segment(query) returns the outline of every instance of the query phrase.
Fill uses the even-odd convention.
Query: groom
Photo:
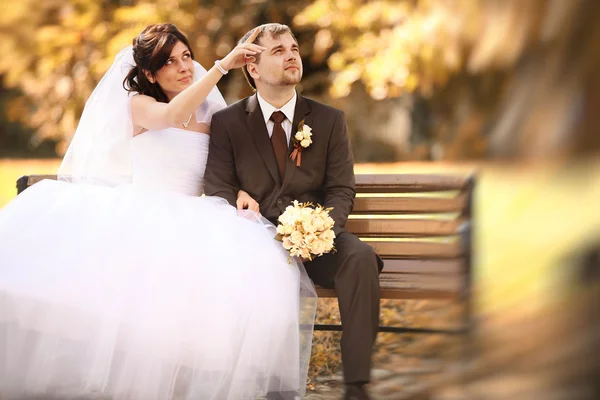
[[[260,32],[254,42],[267,48],[255,57],[255,61],[246,65],[243,72],[256,93],[214,114],[211,125],[211,139],[205,179],[205,195],[222,197],[235,206],[239,189],[243,190],[259,203],[261,214],[276,225],[278,217],[292,201],[308,202],[334,208],[329,215],[334,219],[335,245],[337,251],[304,263],[307,273],[316,284],[336,290],[344,332],[341,341],[342,358],[346,391],[345,399],[369,399],[364,386],[370,379],[372,349],[378,329],[380,296],[378,279],[383,263],[370,247],[345,230],[344,226],[354,203],[355,185],[353,158],[343,112],[298,95],[295,88],[302,78],[302,64],[296,39],[288,26],[274,23],[259,26]],[[294,148],[292,141],[301,120],[312,129],[312,145],[302,150],[300,166],[289,158]],[[244,41],[252,34],[251,30],[240,41]]]

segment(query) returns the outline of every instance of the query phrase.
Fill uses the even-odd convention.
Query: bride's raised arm
[[[135,133],[139,133],[141,128],[148,130],[158,130],[170,127],[177,127],[187,122],[194,111],[200,106],[223,75],[232,69],[239,68],[248,63],[256,61],[254,56],[266,48],[252,43],[260,32],[257,28],[254,33],[244,42],[237,45],[230,53],[198,80],[179,92],[174,85],[175,90],[169,91],[167,87],[160,87],[168,98],[169,102],[162,102],[149,95],[141,94],[131,97],[131,114]],[[148,71],[143,72],[152,85],[163,68],[181,68],[181,73],[185,76],[186,65],[192,65],[191,72],[193,68],[190,51],[183,45],[183,51],[179,54],[171,55],[163,67],[153,75]],[[184,77],[180,82],[185,85],[185,79],[193,79]]]

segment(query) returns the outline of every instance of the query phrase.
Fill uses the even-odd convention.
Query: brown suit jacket
[[[259,203],[261,214],[275,224],[278,217],[293,200],[308,202],[334,208],[330,213],[335,222],[334,230],[337,235],[343,230],[354,202],[355,191],[354,163],[344,115],[342,111],[298,95],[292,127],[292,140],[302,118],[312,129],[312,144],[302,152],[301,166],[297,167],[289,157],[294,145],[289,145],[285,176],[280,180],[275,157],[259,103],[256,94],[231,105],[214,114],[211,125],[211,138],[205,178],[205,195],[222,197],[235,206],[239,188],[246,191]]]

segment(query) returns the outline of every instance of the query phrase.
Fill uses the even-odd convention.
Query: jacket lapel
[[[270,140],[261,109],[256,94],[248,98],[246,109],[248,116],[247,120],[250,131],[258,150],[270,173],[278,186],[281,186],[281,182],[273,149]]]
[[[309,105],[305,98],[299,95],[298,94],[294,114],[294,120],[292,124],[292,128],[288,150],[288,155],[286,161],[286,169],[285,176],[281,190],[292,180],[296,167],[296,161],[291,161],[290,156],[294,148],[293,144],[295,135],[298,130],[299,123],[304,119],[306,125],[312,126],[308,116],[311,110]]]

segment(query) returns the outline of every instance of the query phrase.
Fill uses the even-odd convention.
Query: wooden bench
[[[369,243],[386,262],[380,277],[382,299],[456,299],[465,303],[465,329],[453,330],[439,330],[423,328],[393,327],[380,327],[380,331],[403,333],[463,333],[470,325],[470,304],[472,257],[472,220],[474,176],[419,174],[384,175],[356,175],[357,196],[353,211],[347,224],[347,229]],[[57,179],[51,175],[22,176],[17,182],[18,193],[43,179]],[[335,290],[318,287],[318,297],[336,297]],[[316,330],[342,330],[340,325],[315,325]]]

